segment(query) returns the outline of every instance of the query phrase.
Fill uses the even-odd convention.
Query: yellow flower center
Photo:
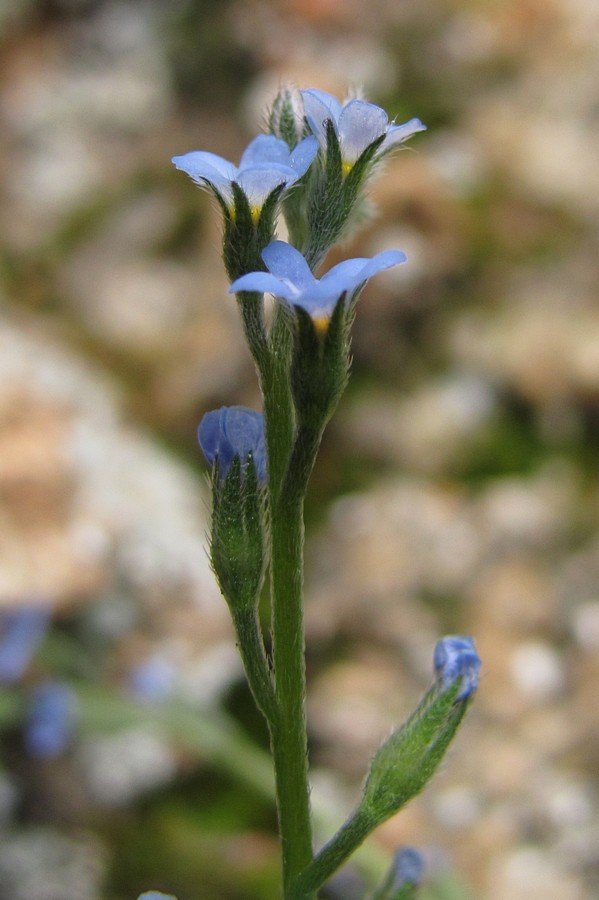
[[[317,317],[313,317],[313,321],[315,329],[317,333],[321,337],[325,335],[329,325],[330,317],[326,316],[321,316]]]

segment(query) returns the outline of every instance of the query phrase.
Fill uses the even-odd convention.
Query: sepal
[[[349,355],[349,337],[352,315],[347,307],[345,294],[341,294],[329,319],[314,320],[302,306],[293,306],[294,343],[291,370],[291,387],[298,423],[314,431],[321,431],[333,413],[347,384],[350,364]]]
[[[302,250],[312,269],[316,268],[332,245],[347,234],[365,208],[364,187],[372,170],[377,151],[384,140],[384,134],[370,144],[351,167],[343,163],[339,139],[332,120],[326,122],[326,150],[312,167],[310,178],[305,187],[304,207],[307,224],[305,241]]]
[[[262,249],[274,239],[275,223],[280,197],[286,186],[281,183],[270,193],[261,207],[252,209],[246,194],[237,182],[233,182],[231,188],[234,203],[229,208],[222,198],[219,200],[224,218],[223,245],[223,259],[228,276],[232,282],[249,272],[265,270],[261,256]]]
[[[238,609],[255,607],[262,584],[266,565],[266,556],[264,536],[264,491],[259,487],[253,455],[249,454],[244,462],[243,468],[238,455],[233,459],[224,478],[220,477],[218,460],[214,466],[212,479],[213,501],[210,552],[211,563],[221,590],[230,607]]]

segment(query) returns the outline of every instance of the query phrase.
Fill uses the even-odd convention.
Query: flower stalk
[[[415,711],[375,753],[357,809],[317,855],[313,854],[305,706],[306,684],[303,609],[304,555],[304,500],[324,430],[348,381],[350,333],[357,300],[371,276],[405,262],[404,253],[390,249],[370,258],[346,259],[318,278],[315,272],[333,243],[346,233],[363,205],[366,187],[380,160],[425,126],[417,119],[396,126],[378,106],[356,98],[344,103],[321,91],[284,90],[277,96],[268,120],[272,134],[258,136],[247,147],[238,166],[211,153],[197,151],[173,158],[175,165],[215,196],[223,215],[223,260],[237,301],[248,346],[258,372],[264,413],[237,407],[223,408],[205,415],[199,427],[199,441],[212,471],[213,507],[210,549],[213,569],[232,616],[249,685],[270,731],[282,856],[283,900],[314,900],[317,891],[377,825],[399,810],[431,777],[456,730],[478,682],[479,661],[471,638],[448,638],[435,649],[435,682]],[[411,866],[396,861],[376,896],[388,900],[413,897],[420,877],[412,851]],[[258,601],[268,572],[271,598],[271,642],[264,641]],[[278,214],[286,217],[289,243],[275,239]],[[264,312],[264,294],[274,297],[274,312],[269,326]]]

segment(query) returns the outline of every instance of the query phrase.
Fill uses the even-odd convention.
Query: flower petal
[[[366,148],[384,134],[388,124],[388,117],[385,111],[374,104],[361,100],[351,100],[343,109],[340,115],[338,124],[341,150],[344,162],[354,163]]]
[[[172,161],[176,168],[186,173],[195,180],[201,179],[217,183],[234,180],[238,170],[232,163],[217,155],[206,151],[192,151],[182,155],[173,157]]]
[[[388,250],[383,251],[372,258],[357,258],[345,260],[335,266],[321,278],[321,284],[334,285],[342,292],[346,291],[351,294],[361,285],[378,272],[395,266],[405,262],[407,258],[403,251]]]
[[[278,278],[283,279],[295,287],[299,291],[309,289],[318,284],[302,254],[294,247],[283,241],[276,240],[272,242],[263,249],[261,255],[269,271]]]
[[[326,117],[332,119],[335,123],[339,119],[342,109],[342,105],[338,99],[332,94],[316,89],[308,89],[300,91],[304,102],[304,110],[308,116],[306,104],[317,113],[321,113],[316,107],[317,103],[326,109]]]
[[[324,146],[326,142],[326,133],[325,122],[330,119],[337,130],[337,125],[342,109],[340,102],[333,96],[324,92],[313,89],[301,91],[304,104],[304,111],[311,130],[318,139],[320,144]]]
[[[408,139],[414,134],[426,130],[426,126],[418,118],[414,118],[401,125],[393,125],[389,127],[387,134],[378,151],[377,155],[384,153],[391,149],[398,144]]]
[[[297,179],[297,175],[292,169],[281,165],[263,164],[250,168],[246,168],[240,172],[236,180],[246,195],[250,206],[261,209],[270,193],[282,184],[291,184]]]
[[[276,163],[289,166],[289,150],[285,141],[276,137],[271,134],[260,134],[251,141],[246,148],[241,158],[239,166],[240,171],[247,168],[252,167],[262,163]]]
[[[313,135],[302,139],[290,154],[289,163],[293,169],[297,172],[298,177],[301,177],[307,170],[313,161],[318,151],[318,139]]]
[[[253,272],[242,276],[234,281],[229,289],[229,293],[237,293],[243,291],[263,293],[269,293],[291,303],[299,293],[293,286],[283,281],[270,273],[264,272]]]

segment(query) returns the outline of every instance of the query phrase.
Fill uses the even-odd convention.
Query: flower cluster
[[[321,336],[326,332],[336,306],[343,300],[346,327],[358,296],[371,276],[407,261],[404,252],[389,249],[371,258],[346,259],[318,278],[313,272],[326,252],[344,230],[359,205],[375,163],[425,127],[418,118],[401,125],[390,123],[385,110],[362,99],[352,99],[342,104],[334,96],[315,89],[296,91],[285,89],[275,98],[269,118],[271,133],[256,136],[243,152],[239,165],[210,152],[200,150],[173,157],[172,163],[215,196],[224,214],[223,258],[232,282],[230,291],[238,296],[250,347],[257,361],[264,364],[266,340],[262,314],[263,294],[268,293],[293,316],[304,310]],[[243,469],[251,452],[259,482],[265,482],[267,472],[264,422],[253,412],[239,408],[224,409],[207,414],[199,429],[199,441],[210,465],[218,464],[222,481],[235,457],[240,458]],[[275,221],[281,211],[287,221],[290,243],[275,239]]]

